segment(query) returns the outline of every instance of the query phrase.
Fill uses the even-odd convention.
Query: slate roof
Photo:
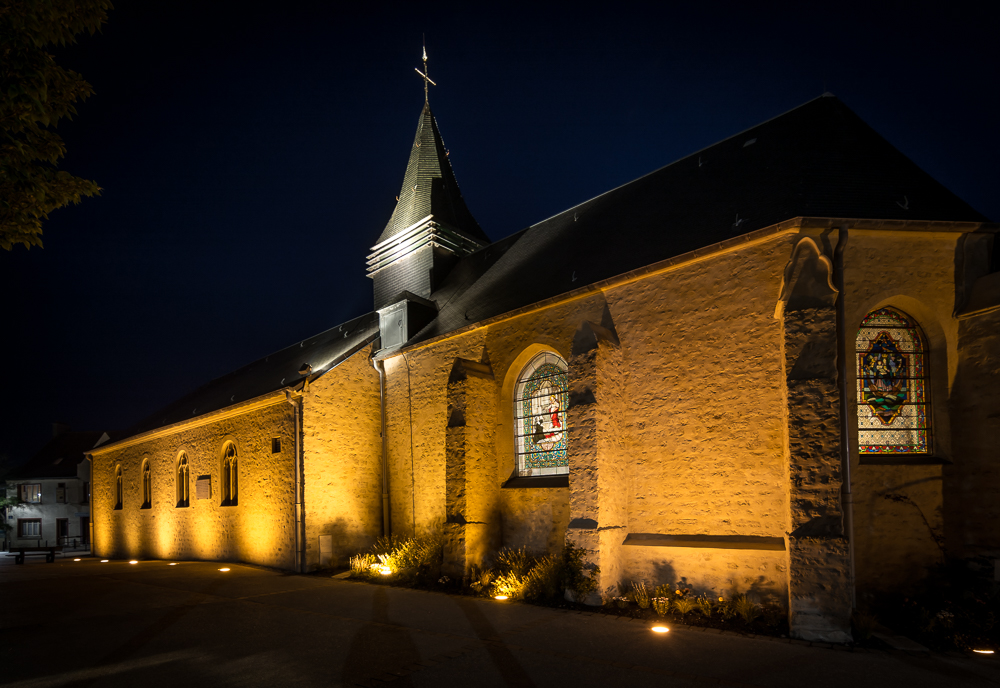
[[[490,241],[468,209],[461,194],[436,122],[429,105],[426,101],[419,120],[398,201],[390,220],[376,244],[382,243],[428,216],[433,215],[435,220],[448,224],[484,244]]]
[[[76,477],[78,464],[84,460],[84,453],[92,449],[102,436],[102,432],[67,432],[53,438],[37,453],[25,463],[9,472],[5,479],[9,481],[19,481],[27,479],[66,478]]]
[[[323,373],[378,337],[378,315],[372,312],[288,347],[230,373],[213,380],[153,414],[114,439],[122,439],[196,417],[300,383],[307,377],[299,372],[304,364],[311,365],[313,378]]]
[[[410,341],[411,345],[474,323],[657,262],[799,216],[846,218],[961,221],[984,222],[988,220],[910,161],[835,97],[826,94],[792,110],[525,229],[463,258],[431,298],[438,303],[439,316]]]

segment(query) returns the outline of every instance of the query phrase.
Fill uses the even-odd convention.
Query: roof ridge
[[[832,98],[846,107],[841,100],[831,93],[827,92],[772,117],[690,153],[685,155],[655,169],[569,207],[525,228],[530,229],[541,225],[568,212],[579,208],[584,205],[658,173],[676,164],[726,142],[744,135],[748,132],[792,113],[822,99]]]

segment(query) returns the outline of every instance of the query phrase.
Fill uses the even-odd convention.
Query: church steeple
[[[425,101],[410,154],[397,204],[387,225],[378,240],[379,245],[411,227],[429,216],[467,235],[471,239],[485,245],[490,242],[467,207],[458,186],[439,130],[429,104]]]
[[[427,75],[425,51],[423,72],[416,70],[424,79],[425,99],[396,207],[367,260],[367,270],[374,283],[375,307],[381,313],[386,309],[423,310],[424,314],[415,320],[428,321],[436,310],[429,298],[458,259],[491,243],[467,207],[459,189],[436,121],[432,113],[427,95],[428,84],[434,84]],[[395,339],[402,338],[400,344],[408,339],[417,323],[412,320]],[[387,338],[383,332],[383,348],[388,348]]]

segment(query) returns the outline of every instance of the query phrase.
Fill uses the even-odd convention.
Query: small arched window
[[[114,509],[119,510],[123,508],[123,474],[121,465],[117,465],[115,473],[115,504]]]
[[[221,488],[223,506],[233,506],[238,504],[238,461],[236,447],[232,442],[226,444],[223,453]]]
[[[177,463],[176,480],[176,485],[177,507],[185,507],[189,506],[189,467],[187,457],[185,453],[181,453]]]
[[[152,497],[151,474],[151,468],[148,459],[143,461],[142,466],[142,503],[140,508],[145,509],[151,508]]]
[[[927,355],[925,341],[916,322],[897,309],[886,307],[872,311],[864,319],[856,337],[858,424],[859,454],[925,454],[931,451],[930,416],[928,406],[930,392],[927,371]]]
[[[515,386],[514,401],[515,447],[517,455],[517,475],[522,476],[536,476],[568,474],[569,470],[567,450],[568,430],[567,426],[568,388],[567,366],[562,358],[552,352],[543,352],[532,359],[522,371]]]

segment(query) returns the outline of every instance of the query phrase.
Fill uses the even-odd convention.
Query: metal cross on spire
[[[428,84],[438,85],[434,81],[429,78],[427,63],[428,59],[426,51],[426,47],[424,44],[423,51],[423,60],[424,72],[417,68],[414,70],[424,79],[425,103],[429,102],[429,93]]]

